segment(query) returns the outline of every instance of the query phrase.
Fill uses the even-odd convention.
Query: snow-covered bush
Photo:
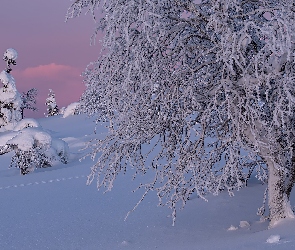
[[[22,101],[20,93],[16,90],[15,80],[10,73],[12,69],[10,66],[11,64],[15,65],[17,63],[15,61],[17,57],[17,52],[13,49],[8,49],[4,54],[3,58],[7,63],[7,68],[0,73],[0,80],[1,84],[0,89],[0,131],[10,130],[17,122],[21,120],[22,116],[21,115],[21,111]]]
[[[63,112],[63,118],[65,118],[69,116],[76,115],[77,115],[81,112],[79,112],[80,108],[80,104],[79,102],[76,102],[69,104],[65,109]]]
[[[55,98],[55,94],[52,89],[49,89],[49,93],[47,98],[45,104],[47,107],[47,115],[46,115],[47,117],[57,115],[59,114],[59,110],[57,105],[56,102]]]
[[[68,151],[67,144],[62,140],[50,137],[51,135],[40,128],[25,128],[16,136],[7,142],[6,145],[10,146],[15,152],[14,156],[12,157],[11,166],[20,168],[22,174],[26,174],[33,171],[36,168],[47,167],[52,165],[55,161],[59,161],[63,163],[67,163],[68,159]]]
[[[256,168],[258,178],[268,183],[268,199],[270,226],[275,225],[277,221],[283,218],[294,218],[289,199],[295,180],[295,114],[295,44],[295,22],[294,1],[252,0],[247,1],[233,0],[169,0],[153,1],[77,0],[69,8],[67,18],[78,17],[84,8],[94,14],[96,8],[101,4],[104,14],[101,18],[97,30],[102,30],[105,34],[101,57],[87,68],[84,74],[86,86],[81,105],[85,112],[100,119],[101,106],[105,106],[107,119],[111,122],[110,133],[104,140],[91,141],[90,145],[93,150],[92,156],[101,155],[90,173],[89,184],[97,175],[97,187],[111,189],[118,174],[129,169],[128,164],[135,170],[136,175],[152,171],[155,175],[153,182],[139,185],[146,191],[143,197],[150,191],[156,191],[161,204],[170,206],[173,210],[173,216],[175,220],[177,203],[185,205],[192,192],[203,198],[208,193],[217,194],[225,189],[231,194],[235,190],[245,186],[248,176],[247,171]]]
[[[0,154],[7,153],[11,151],[14,151],[10,166],[19,168],[22,175],[26,174],[33,171],[37,168],[49,167],[56,162],[61,162],[65,164],[68,162],[68,147],[67,143],[62,140],[57,138],[53,138],[48,132],[43,130],[39,123],[33,119],[23,119],[15,126],[14,131],[5,133],[4,135],[0,136]]]
[[[48,151],[47,155],[52,159],[52,163],[55,161],[59,161],[63,163],[63,164],[67,164],[69,159],[69,149],[68,144],[64,141],[60,139],[56,138],[52,138],[50,151]]]

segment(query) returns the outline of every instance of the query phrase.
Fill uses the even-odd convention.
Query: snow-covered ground
[[[25,176],[20,176],[18,169],[8,169],[11,154],[0,155],[0,250],[6,250],[11,249],[24,250],[34,249],[38,250],[49,249],[60,250],[64,249],[73,250],[156,249],[190,249],[194,250],[245,249],[295,249],[295,221],[291,220],[283,222],[275,228],[267,230],[268,222],[259,222],[259,218],[256,214],[258,208],[262,203],[262,199],[265,186],[260,185],[255,179],[251,180],[248,187],[235,193],[235,197],[229,197],[226,192],[216,197],[208,196],[208,203],[195,197],[189,201],[184,209],[178,212],[175,226],[173,228],[169,208],[157,207],[157,200],[156,195],[150,194],[128,218],[124,221],[126,215],[134,206],[142,195],[139,191],[132,193],[138,182],[132,181],[129,175],[123,175],[118,178],[112,191],[105,194],[97,191],[95,183],[86,187],[86,181],[92,162],[89,158],[80,163],[79,159],[83,154],[80,150],[90,138],[95,124],[81,115],[64,118],[60,117],[51,117],[38,120],[43,128],[50,130],[53,135],[68,142],[72,154],[70,163],[65,165],[61,164],[49,168],[39,169]],[[98,132],[104,133],[105,129],[101,127]],[[293,191],[291,202],[295,199]]]

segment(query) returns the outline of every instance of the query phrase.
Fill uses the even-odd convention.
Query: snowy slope
[[[40,169],[26,176],[20,176],[18,169],[8,169],[11,154],[0,156],[0,250],[20,249],[24,250],[31,249],[41,250],[46,249],[63,250],[61,249],[73,250],[154,249],[225,249],[295,249],[295,221],[286,221],[273,229],[267,230],[267,222],[259,222],[259,218],[256,214],[257,208],[261,206],[264,187],[254,180],[250,181],[249,187],[238,192],[234,197],[229,197],[226,192],[216,197],[209,197],[209,203],[197,198],[191,199],[185,208],[178,212],[176,224],[173,228],[169,208],[157,207],[157,199],[155,195],[149,195],[139,207],[124,221],[127,212],[132,209],[141,196],[141,192],[131,193],[138,183],[131,180],[131,176],[125,175],[119,177],[112,192],[104,194],[97,191],[95,183],[86,187],[86,177],[89,172],[92,162],[89,158],[80,163],[79,158],[84,153],[78,150],[84,147],[84,143],[92,137],[94,123],[80,115],[65,118],[57,117],[45,118],[38,120],[44,128],[50,130],[55,136],[63,139],[68,142],[72,153],[71,162],[65,166],[61,164],[50,168]],[[104,133],[105,129],[101,127],[97,131]],[[231,224],[235,230],[227,231]],[[245,222],[240,225],[240,221],[247,221],[250,225]],[[295,199],[294,192],[291,201]]]

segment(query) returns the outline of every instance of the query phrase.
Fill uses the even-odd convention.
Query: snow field
[[[81,115],[64,118],[58,116],[40,119],[41,126],[57,138],[63,139],[68,143],[72,157],[67,165],[58,164],[48,168],[38,169],[32,173],[21,177],[18,169],[8,169],[11,154],[7,154],[0,157],[0,249],[7,250],[17,249],[28,250],[41,250],[45,249],[60,250],[112,250],[121,249],[136,250],[141,249],[148,250],[152,249],[171,250],[186,249],[191,250],[280,249],[285,250],[295,249],[295,220],[285,220],[274,228],[267,230],[268,223],[260,221],[256,213],[258,208],[262,203],[262,199],[265,186],[260,185],[254,178],[249,181],[249,187],[236,192],[234,197],[229,197],[226,192],[216,197],[210,195],[207,202],[193,196],[184,209],[177,212],[176,225],[172,227],[171,211],[165,207],[158,207],[157,196],[151,192],[135,211],[124,221],[125,216],[134,206],[140,198],[143,190],[132,193],[139,183],[139,180],[131,181],[132,172],[119,176],[115,183],[112,191],[104,194],[97,191],[95,183],[86,186],[87,176],[93,163],[89,158],[80,162],[79,158],[85,152],[79,150],[84,147],[84,143],[92,137],[94,123]],[[98,127],[97,132],[105,133],[105,129]],[[293,192],[291,201],[295,199]],[[148,175],[141,178],[149,178]]]

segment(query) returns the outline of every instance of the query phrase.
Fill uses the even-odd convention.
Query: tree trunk
[[[290,195],[294,185],[295,181],[295,151],[293,147],[293,156],[291,160],[292,162],[292,169],[290,171],[286,184],[286,191],[288,199],[290,199]]]
[[[269,227],[275,226],[281,219],[288,218],[295,218],[294,214],[291,207],[289,200],[290,193],[292,189],[293,183],[291,187],[290,184],[286,183],[286,176],[283,171],[278,164],[275,163],[270,159],[267,160],[268,168],[268,175],[269,173],[268,182],[268,199],[270,224]]]
[[[269,149],[264,146],[270,143],[267,137],[258,136],[260,143],[260,154],[267,164],[268,168],[268,199],[269,215],[270,223],[269,227],[275,226],[281,219],[288,218],[295,218],[294,214],[291,208],[290,201],[289,202],[291,192],[294,185],[295,179],[295,148],[293,151],[292,165],[291,169],[285,169],[275,162]],[[249,126],[244,130],[245,135],[249,142],[253,144],[253,145],[257,144],[257,138],[253,134]],[[255,125],[256,130],[258,129],[263,130],[263,126],[257,122]],[[282,151],[282,149],[277,151]]]

